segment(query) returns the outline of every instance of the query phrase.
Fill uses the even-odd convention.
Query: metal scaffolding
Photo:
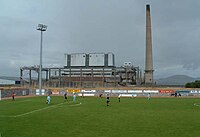
[[[58,68],[53,67],[51,68],[42,68],[42,73],[45,73],[45,75],[42,79],[42,86],[47,87],[62,87],[78,88],[83,87],[81,88],[88,87],[116,87],[118,86],[141,85],[141,80],[140,71],[139,67],[64,67]],[[21,86],[24,86],[37,87],[39,83],[39,67],[37,66],[32,66],[30,67],[21,67],[20,70]],[[29,76],[24,77],[25,72],[27,73],[28,71]],[[34,73],[36,77],[33,77],[32,73]]]

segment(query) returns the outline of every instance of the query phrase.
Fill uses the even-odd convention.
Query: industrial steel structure
[[[65,62],[66,62],[64,67],[56,67],[42,68],[42,72],[46,74],[45,79],[44,77],[42,81],[44,87],[100,87],[112,87],[130,85],[141,85],[141,75],[139,67],[135,67],[130,64],[126,63],[121,67],[116,67],[114,63],[114,54],[110,53],[105,54],[103,53],[92,53],[88,54],[82,53],[74,53],[72,54],[65,54]],[[30,86],[37,87],[38,83],[38,78],[32,78],[32,73],[36,72],[35,73],[39,75],[39,66],[33,66],[29,67],[21,67],[20,70],[21,84]],[[28,71],[29,77],[24,76],[25,71]]]

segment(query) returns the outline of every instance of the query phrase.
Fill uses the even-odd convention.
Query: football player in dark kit
[[[68,101],[67,97],[67,93],[65,91],[64,97],[65,101]]]
[[[107,106],[109,106],[110,100],[109,94],[107,94],[106,100]]]

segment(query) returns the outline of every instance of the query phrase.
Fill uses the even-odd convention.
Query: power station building
[[[129,85],[141,85],[141,75],[139,67],[134,67],[131,62],[125,62],[123,66],[119,67],[115,67],[115,57],[113,53],[88,53],[90,54],[82,53],[73,53],[71,54],[65,54],[65,65],[62,67],[54,67],[42,68],[43,76],[42,82],[44,87],[77,87],[75,88],[84,87],[113,87]],[[39,66],[33,66],[29,67],[21,67],[20,70],[21,84],[36,87],[38,86],[39,71]],[[34,72],[38,77],[36,78],[31,78]],[[23,75],[28,74],[29,77]]]
[[[114,67],[115,65],[114,58],[114,54],[112,53],[106,53],[108,54],[100,53],[92,53],[88,54],[84,53],[74,53],[72,54],[65,54],[65,58],[66,64],[65,62],[65,67]]]
[[[42,86],[51,87],[112,87],[132,85],[140,85],[143,83],[146,85],[154,85],[153,72],[154,72],[153,67],[152,39],[151,28],[151,24],[150,5],[146,5],[146,49],[145,68],[144,79],[142,79],[141,70],[137,67],[133,66],[131,62],[126,62],[120,67],[115,67],[115,57],[113,53],[79,53],[65,54],[65,64],[61,67],[50,67],[42,68],[42,74],[45,74],[42,79]],[[33,66],[29,67],[20,67],[20,76],[21,80],[20,83],[24,85],[34,86],[32,87],[38,86],[39,76],[39,66]],[[35,71],[37,77],[33,79],[32,75]],[[28,77],[24,75],[28,70]]]

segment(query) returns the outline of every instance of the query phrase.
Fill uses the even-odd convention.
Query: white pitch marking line
[[[196,106],[200,107],[200,103],[194,103],[194,106]]]
[[[36,112],[40,111],[51,108],[56,107],[56,106],[64,104],[65,103],[61,103],[56,105],[46,107],[44,108],[39,109],[35,110],[25,113],[13,116],[0,116],[3,117],[18,117],[30,114]]]
[[[78,104],[68,105],[71,106],[78,106],[82,104],[81,102]]]
[[[13,117],[11,118],[15,117],[14,118],[23,116],[36,112],[40,111],[51,108],[61,105],[62,105],[67,102],[63,102],[65,103],[62,103],[55,105],[47,107],[40,109],[35,110],[25,113],[13,116],[10,116],[0,115],[0,117]],[[69,105],[70,106],[76,106],[81,105],[81,101],[79,104]]]

